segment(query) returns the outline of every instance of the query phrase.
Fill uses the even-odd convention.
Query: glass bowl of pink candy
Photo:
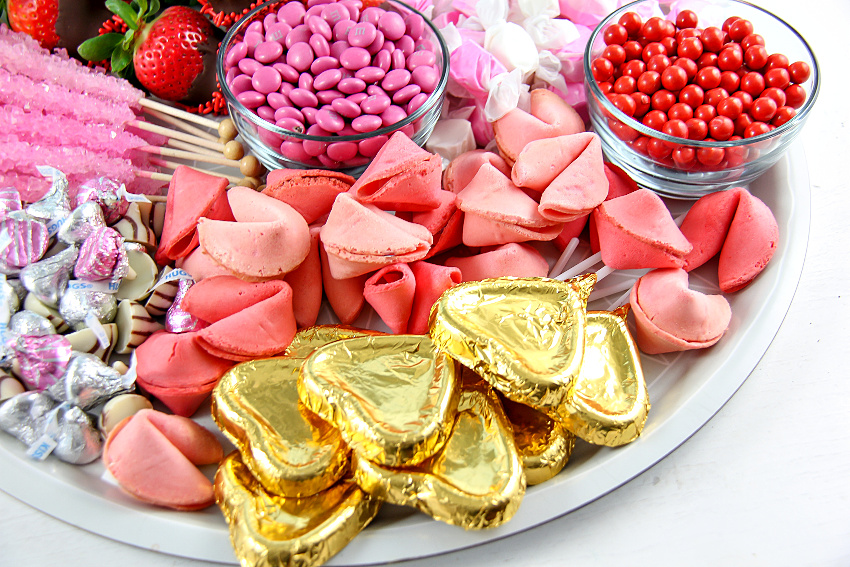
[[[425,143],[441,113],[448,76],[448,50],[438,30],[421,13],[400,2],[388,1],[377,6],[356,0],[322,1],[269,1],[253,9],[227,32],[217,59],[217,74],[232,119],[248,147],[268,169],[292,168],[329,169],[357,176],[361,173],[392,133],[401,130],[420,146]]]
[[[805,39],[785,21],[761,8],[739,0],[643,0],[623,6],[604,19],[591,35],[584,55],[585,87],[593,130],[600,136],[606,157],[629,173],[641,185],[669,197],[696,198],[712,192],[748,184],[776,163],[801,131],[820,91],[820,74],[816,59]]]

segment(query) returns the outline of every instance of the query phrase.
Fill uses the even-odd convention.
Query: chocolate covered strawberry
[[[127,5],[118,0],[107,0],[106,5],[122,18],[129,28],[125,34],[110,33],[93,38],[80,46],[80,53],[89,60],[96,61],[111,58],[112,72],[126,76],[131,66],[139,83],[152,94],[165,100],[183,102],[188,104],[201,103],[209,100],[215,88],[215,60],[219,42],[219,31],[199,12],[185,6],[171,6],[158,15],[159,3],[155,0],[149,4],[144,0]],[[132,9],[138,5],[138,12]]]

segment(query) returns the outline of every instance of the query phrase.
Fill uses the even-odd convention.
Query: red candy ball
[[[613,44],[622,45],[630,38],[627,30],[622,24],[610,24],[605,30],[603,34],[603,39],[607,46]]]
[[[801,61],[797,61],[788,66],[788,71],[792,82],[798,84],[807,81],[811,74],[811,67],[805,62]]]
[[[671,91],[679,91],[687,85],[688,81],[688,77],[686,71],[681,66],[673,65],[663,70],[661,74],[661,83],[664,88]]]

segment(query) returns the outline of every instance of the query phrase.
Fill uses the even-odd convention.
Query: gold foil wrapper
[[[615,312],[588,312],[583,363],[578,377],[572,387],[568,399],[553,412],[554,417],[563,422],[566,428],[584,440],[597,445],[618,446],[632,441],[638,437],[646,421],[650,405],[637,347],[632,339],[625,321],[627,309],[622,309]]]
[[[267,491],[286,496],[306,496],[327,489],[347,472],[349,450],[342,440],[338,430],[308,410],[299,400],[297,382],[303,360],[315,349],[333,341],[372,333],[346,327],[320,326],[299,331],[283,357],[249,362],[237,365],[221,378],[212,395],[212,415],[218,426],[240,451],[245,464]]]
[[[440,452],[418,466],[401,468],[386,467],[367,460],[355,453],[353,457],[355,481],[366,491],[390,503],[416,508],[438,520],[468,529],[492,528],[507,522],[516,512],[525,493],[526,483],[522,465],[509,424],[498,400],[488,386],[483,385],[461,392],[452,434]]]
[[[311,567],[323,564],[348,544],[377,515],[381,502],[370,496],[349,480],[343,480],[326,490],[312,496],[301,498],[283,497],[266,491],[242,461],[238,453],[234,452],[224,459],[217,471],[214,482],[216,499],[229,525],[231,541],[237,557],[243,567]]]
[[[527,485],[531,486],[542,483],[554,477],[566,466],[575,444],[575,436],[565,428],[562,423],[531,407],[503,398],[502,403],[505,413],[514,433],[514,439],[524,467]]]
[[[339,429],[345,442],[362,457],[387,466],[402,466],[420,463],[436,452],[444,443],[450,432],[457,404],[458,389],[455,362],[437,348],[427,335],[385,335],[362,337],[333,342],[314,351],[303,365],[298,387],[301,400],[308,408]]]
[[[464,283],[447,290],[432,308],[430,319],[430,334],[437,346],[479,374],[509,399],[540,409],[556,408],[566,400],[571,384],[581,367],[584,347],[586,302],[596,278],[595,274],[565,281],[540,278],[498,278]]]

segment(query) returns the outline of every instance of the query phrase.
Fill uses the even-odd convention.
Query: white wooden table
[[[400,563],[406,567],[520,565],[793,565],[850,566],[850,347],[850,151],[846,123],[850,117],[850,71],[844,55],[850,20],[850,1],[831,0],[803,3],[796,0],[755,0],[793,24],[812,45],[824,74],[821,95],[802,136],[807,156],[812,192],[812,219],[807,256],[797,293],[776,338],[744,385],[708,424],[668,457],[617,490],[572,513],[521,534],[475,548],[426,559]],[[150,567],[202,567],[214,564],[175,557],[111,541],[54,519],[0,491],[0,565],[83,567],[91,565],[144,565]]]

